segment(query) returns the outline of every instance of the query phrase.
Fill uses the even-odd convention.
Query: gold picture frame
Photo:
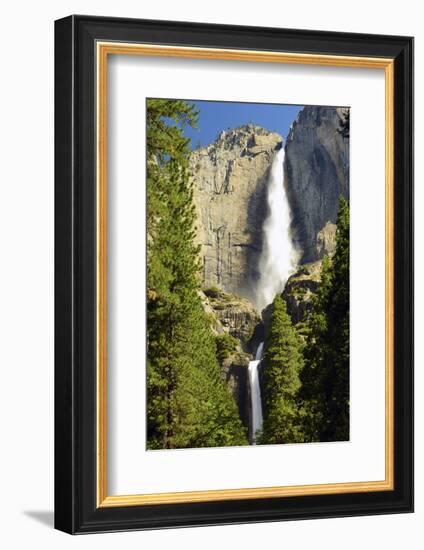
[[[393,186],[394,162],[393,153],[394,61],[389,59],[297,54],[205,48],[173,47],[159,45],[131,44],[98,41],[97,46],[97,103],[98,107],[97,122],[97,197],[97,278],[98,282],[97,305],[97,404],[97,502],[100,507],[211,501],[315,495],[392,490],[394,473],[393,468],[393,390],[394,286],[394,257],[394,203]],[[385,399],[386,418],[385,467],[385,480],[313,485],[224,490],[213,490],[189,492],[109,496],[107,490],[107,104],[107,62],[110,55],[118,55],[174,57],[194,59],[210,59],[307,65],[384,69],[386,102],[385,107],[386,140],[385,163],[386,227],[385,231],[386,249],[386,378]]]

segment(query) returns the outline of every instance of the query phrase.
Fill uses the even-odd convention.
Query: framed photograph
[[[55,23],[55,527],[71,534],[126,530],[406,512],[413,511],[413,38],[404,37],[77,16],[70,16]]]

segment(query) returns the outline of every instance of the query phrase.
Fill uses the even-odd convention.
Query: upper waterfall
[[[267,196],[268,214],[263,225],[262,253],[259,259],[259,277],[256,290],[256,304],[259,311],[272,302],[276,294],[282,291],[286,282],[296,265],[298,255],[293,245],[290,228],[291,222],[291,214],[284,183],[284,148],[281,148],[275,156],[270,173],[267,186]]]
[[[217,287],[227,292],[237,294],[255,303],[256,282],[258,278],[258,267],[262,238],[262,226],[266,210],[265,199],[270,170],[277,150],[283,139],[281,135],[252,124],[248,124],[221,132],[216,140],[206,147],[193,151],[190,157],[190,169],[193,179],[193,198],[196,209],[196,244],[200,245],[200,253],[202,285],[206,288]]]

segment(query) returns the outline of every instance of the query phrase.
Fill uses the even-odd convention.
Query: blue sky
[[[194,129],[189,127],[184,130],[185,135],[191,138],[191,146],[194,150],[200,141],[201,146],[206,146],[213,142],[221,131],[226,129],[240,126],[248,123],[252,123],[263,127],[271,131],[277,132],[286,139],[290,126],[303,106],[295,105],[264,104],[256,103],[242,103],[211,101],[192,101],[200,112],[199,117],[198,128]]]

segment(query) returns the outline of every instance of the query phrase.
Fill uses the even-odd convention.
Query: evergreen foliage
[[[344,441],[349,439],[349,207],[347,201],[341,196],[337,225],[335,256],[331,259],[324,257],[319,288],[313,300],[313,309],[304,331],[305,344],[303,344],[298,331],[293,327],[284,302],[280,295],[276,296],[266,342],[263,363],[262,387],[264,415],[263,431],[259,443],[288,443],[322,441]]]
[[[148,348],[147,385],[147,429],[148,449],[238,445],[247,443],[245,432],[240,420],[235,402],[222,381],[216,357],[216,344],[199,296],[199,278],[198,247],[194,245],[195,227],[195,213],[188,169],[189,140],[184,138],[181,127],[186,124],[195,125],[198,116],[192,105],[184,101],[149,99],[147,105],[147,256],[148,263],[147,282],[147,326]]]
[[[216,352],[219,363],[221,363],[233,353],[237,350],[238,340],[229,334],[225,332],[224,334],[220,334],[215,337],[216,347]]]
[[[291,443],[302,442],[303,438],[301,427],[301,410],[298,395],[300,387],[300,380],[299,375],[303,367],[302,346],[301,340],[292,325],[290,317],[287,312],[285,301],[278,293],[273,301],[273,310],[270,325],[265,344],[264,367],[262,380],[264,412],[263,430],[260,439],[261,444]]]
[[[306,412],[304,426],[307,441],[343,441],[349,439],[349,207],[347,201],[341,196],[337,223],[336,244],[336,251],[331,263],[328,257],[324,259],[320,286],[314,301],[314,307],[310,325],[310,331],[305,350],[305,358],[306,366],[301,375],[302,385],[301,395],[305,401]]]

